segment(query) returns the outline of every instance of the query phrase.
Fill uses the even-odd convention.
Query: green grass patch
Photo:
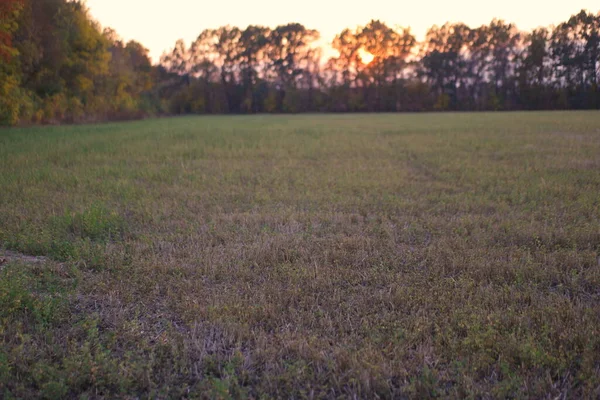
[[[84,261],[93,266],[101,265],[104,250],[108,244],[122,242],[127,236],[127,226],[125,221],[120,215],[100,204],[96,203],[80,212],[66,212],[48,217],[40,224],[35,224],[25,221],[17,232],[4,238],[5,246],[10,249],[34,256],[47,256],[58,261]]]

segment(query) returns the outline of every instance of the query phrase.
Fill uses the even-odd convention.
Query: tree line
[[[290,23],[273,28],[251,25],[243,29],[230,26],[204,30],[189,47],[181,40],[153,66],[146,48],[136,41],[123,42],[112,29],[101,30],[81,1],[55,0],[0,0],[0,124],[77,122],[136,118],[153,115],[248,113],[362,112],[572,109],[600,109],[600,14],[582,11],[557,26],[522,32],[513,24],[498,19],[475,29],[459,22],[430,27],[423,42],[418,42],[409,28],[392,27],[376,19],[354,29],[344,29],[333,39],[334,56],[327,56],[319,45],[320,33],[297,23]]]

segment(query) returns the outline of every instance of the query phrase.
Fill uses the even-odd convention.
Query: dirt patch
[[[14,262],[19,262],[31,264],[43,263],[47,262],[47,258],[41,257],[30,256],[15,252],[3,250],[0,250],[0,268],[9,263]]]

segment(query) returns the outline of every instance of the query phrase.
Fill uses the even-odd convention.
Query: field
[[[594,112],[193,117],[113,124],[0,130],[0,260],[0,389],[0,398],[431,398],[598,398],[600,394],[600,112]]]

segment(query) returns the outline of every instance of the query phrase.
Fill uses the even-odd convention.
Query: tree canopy
[[[251,25],[245,28],[227,26],[204,30],[189,46],[180,39],[156,66],[151,64],[147,49],[136,41],[124,42],[111,28],[103,29],[90,16],[83,1],[53,0],[0,0],[0,124],[79,122],[191,113],[380,112],[446,110],[594,109],[600,107],[600,15],[583,10],[557,26],[522,32],[512,23],[496,19],[478,28],[459,23],[448,23],[430,28],[422,42],[418,42],[409,28],[391,26],[375,19],[362,26],[341,31],[330,44],[337,54],[329,59],[324,58],[318,31],[295,22],[273,27]]]

